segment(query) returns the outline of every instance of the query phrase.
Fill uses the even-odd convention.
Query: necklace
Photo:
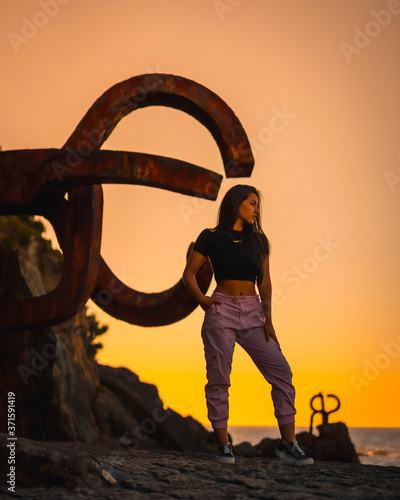
[[[241,238],[237,240],[236,240],[233,238],[231,233],[229,229],[229,234],[233,243],[240,243],[242,242],[242,238]]]

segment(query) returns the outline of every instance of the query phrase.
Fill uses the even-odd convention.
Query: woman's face
[[[238,211],[238,218],[242,220],[243,224],[254,224],[258,216],[259,212],[259,203],[258,196],[254,193],[249,193],[248,198],[243,201],[239,206]]]

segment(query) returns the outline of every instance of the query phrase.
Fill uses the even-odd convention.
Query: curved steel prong
[[[110,88],[90,108],[64,146],[76,151],[87,148],[100,148],[122,118],[137,109],[149,106],[160,105],[179,109],[189,114],[198,120],[209,130],[216,141],[221,153],[227,177],[235,177],[250,176],[254,163],[248,138],[241,124],[233,112],[222,99],[208,89],[191,80],[171,75],[141,75],[122,82]],[[99,266],[99,274],[92,298],[102,309],[119,319],[135,324],[146,326],[156,326],[170,324],[189,315],[198,305],[190,296],[181,280],[174,286],[163,292],[149,294],[131,289],[119,280],[102,259]],[[202,282],[203,293],[207,292],[212,276],[210,264],[206,261],[196,278]],[[99,292],[105,290],[110,298],[106,301],[98,300]],[[182,173],[182,179],[186,180],[191,173]]]
[[[157,155],[120,151],[94,150],[85,157],[80,158],[75,150],[39,149],[37,150],[21,150],[0,152],[0,174],[3,181],[0,185],[0,214],[26,213],[27,207],[38,207],[57,197],[62,198],[71,188],[83,185],[110,184],[133,184],[159,188],[191,196],[212,200],[216,199],[222,180],[222,175],[187,162]],[[75,159],[76,165],[72,161],[72,154]],[[9,188],[18,185],[18,189]]]
[[[51,213],[43,214],[48,216],[59,235],[59,240],[63,250],[64,258],[61,279],[54,290],[45,295],[19,300],[5,300],[0,303],[0,332],[19,330],[30,327],[49,326],[62,323],[78,313],[90,297],[97,278],[100,255],[103,197],[100,186],[82,187],[71,189],[68,201],[62,200],[58,206],[53,206]]]

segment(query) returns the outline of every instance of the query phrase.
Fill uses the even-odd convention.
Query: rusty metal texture
[[[99,250],[101,242],[103,195],[100,186],[84,186],[70,190],[68,202],[60,199],[60,206],[55,208],[52,214],[47,214],[58,234],[63,235],[60,239],[60,243],[64,256],[64,262],[60,281],[53,291],[45,295],[24,300],[4,301],[0,302],[0,323],[1,331],[43,326],[60,323],[74,316],[85,304],[89,298],[96,281],[100,256]]]
[[[222,179],[221,175],[183,161],[149,154],[114,151],[94,150],[85,158],[80,158],[78,167],[70,167],[71,151],[52,149],[6,151],[0,153],[0,173],[2,182],[0,186],[1,214],[27,213],[27,209],[45,207],[56,198],[62,198],[71,188],[79,186],[111,183],[143,185],[160,188],[188,195],[215,200]],[[9,187],[18,184],[18,190]]]
[[[128,79],[115,85],[105,92],[90,108],[64,146],[79,150],[89,145],[93,148],[100,148],[122,118],[135,110],[150,106],[159,105],[178,109],[185,112],[195,118],[209,130],[214,138],[220,150],[225,170],[226,177],[247,177],[251,175],[254,164],[254,160],[247,136],[240,122],[230,107],[217,95],[205,87],[191,80],[174,75],[158,74],[147,74]]]
[[[172,75],[152,74],[134,77],[110,88],[94,103],[61,149],[22,150],[0,152],[0,214],[28,214],[45,216],[54,227],[64,256],[62,275],[56,289],[46,295],[20,301],[11,301],[3,297],[0,303],[0,332],[57,324],[70,318],[82,308],[90,296],[104,310],[116,318],[141,326],[159,326],[173,323],[189,315],[198,305],[187,292],[182,280],[166,291],[155,293],[139,292],[128,287],[114,275],[100,255],[102,215],[102,183],[139,184],[212,200],[217,198],[222,179],[222,175],[180,160],[136,152],[99,150],[121,119],[134,110],[148,106],[159,105],[180,109],[197,119],[211,132],[220,150],[227,178],[250,176],[254,162],[247,136],[238,119],[224,101],[208,89],[193,81]],[[212,271],[207,259],[196,276],[200,287],[205,294],[211,281]]]

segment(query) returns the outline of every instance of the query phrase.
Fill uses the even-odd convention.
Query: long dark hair
[[[259,212],[254,224],[244,224],[243,228],[244,236],[248,237],[259,266],[259,271],[257,277],[258,285],[263,281],[263,255],[269,255],[269,243],[267,238],[262,230],[260,221],[261,215],[261,194],[255,187],[247,185],[240,184],[234,186],[227,191],[221,203],[218,213],[218,222],[215,230],[219,232],[226,232],[232,229],[238,217],[238,212],[240,204],[247,199],[250,193],[254,193],[258,199],[258,204]]]

